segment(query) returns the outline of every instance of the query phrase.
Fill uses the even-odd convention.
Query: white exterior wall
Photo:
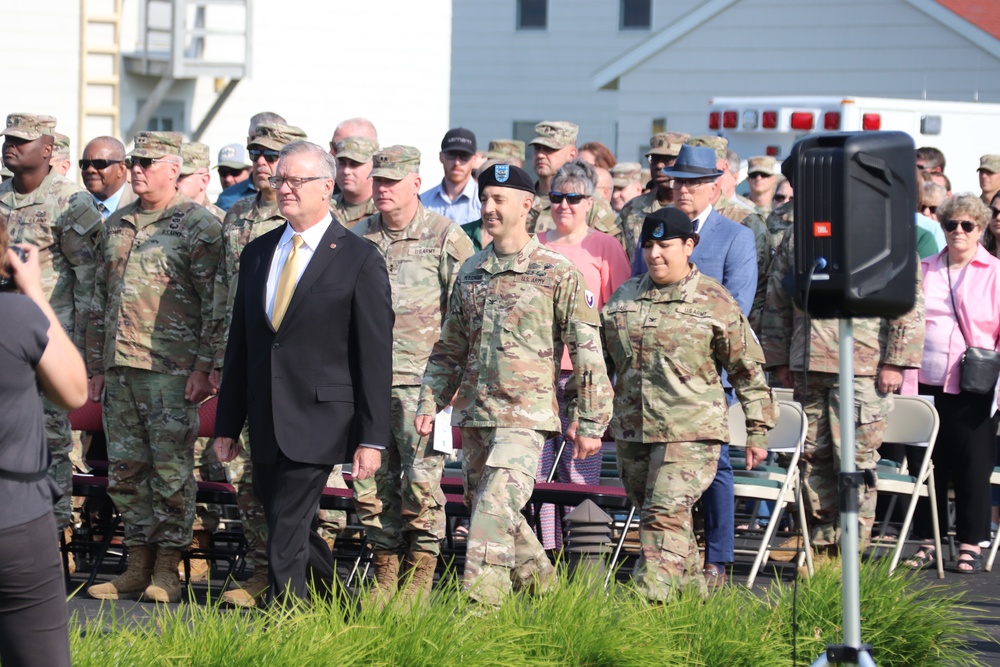
[[[712,97],[744,95],[833,95],[924,98],[973,102],[977,91],[980,102],[1000,102],[1000,60],[902,0],[741,0],[619,78],[618,111],[622,147],[639,146],[648,141],[649,119],[666,115],[668,129],[698,134],[707,132],[708,102]],[[983,136],[981,153],[1000,152],[1000,138]],[[949,160],[948,171],[973,170],[979,165],[953,165]]]
[[[449,96],[451,53],[451,0],[370,0],[361,3],[350,0],[253,0],[251,76],[240,83],[200,140],[211,146],[213,165],[219,149],[228,143],[244,143],[250,116],[261,111],[275,111],[306,131],[310,140],[326,147],[339,120],[364,115],[376,125],[382,146],[400,143],[417,146],[424,154],[421,172],[425,184],[439,182],[442,172],[437,157],[441,138],[449,126]],[[4,16],[5,41],[0,42],[0,58],[7,63],[25,62],[27,54],[39,54],[30,68],[14,68],[0,89],[0,115],[19,110],[53,114],[59,119],[59,130],[71,137],[74,162],[82,150],[78,129],[80,3],[63,0],[38,0]],[[183,101],[188,132],[194,130],[216,98],[213,79],[176,81],[164,102]],[[127,74],[122,69],[121,126],[124,133],[137,114],[138,102],[149,94],[158,79]],[[140,50],[139,0],[124,0],[121,48],[124,53]],[[212,25],[212,12],[233,12],[229,7],[209,7],[207,22]],[[212,36],[206,40],[206,55],[210,55]],[[213,177],[211,195],[221,188]]]
[[[689,7],[698,4],[696,0],[652,0],[652,30],[619,31],[619,3],[615,0],[549,0],[547,30],[516,30],[516,1],[484,2],[480,0],[453,0],[453,19],[451,93],[451,116],[453,124],[471,128],[484,148],[490,139],[512,137],[512,121],[568,120],[580,125],[579,143],[594,140],[603,142],[615,151],[617,111],[617,99],[613,92],[592,90],[590,79],[595,70],[644,39]]]

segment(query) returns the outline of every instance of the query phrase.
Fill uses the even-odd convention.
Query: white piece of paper
[[[435,416],[433,436],[433,450],[443,454],[451,454],[453,450],[452,428],[451,425],[452,407],[448,406]]]

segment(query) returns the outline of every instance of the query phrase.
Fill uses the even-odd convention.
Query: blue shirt
[[[242,181],[238,182],[222,191],[216,201],[216,205],[226,211],[237,201],[251,195],[255,194],[257,191],[254,185],[252,176]]]
[[[479,199],[478,185],[475,179],[470,177],[462,192],[453,201],[449,199],[441,184],[421,194],[420,199],[424,207],[450,219],[460,225],[475,221],[481,217],[481,203]]]
[[[126,188],[130,185],[126,182],[117,192],[109,197],[105,200],[101,200],[92,194],[92,197],[98,210],[102,215],[105,220],[116,211],[120,204],[121,199]]]
[[[917,226],[927,231],[932,235],[939,250],[946,246],[946,238],[940,223],[920,213],[916,213],[916,222]]]

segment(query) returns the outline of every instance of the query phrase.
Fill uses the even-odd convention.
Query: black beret
[[[498,163],[490,166],[482,171],[478,178],[478,186],[481,193],[486,187],[497,186],[522,190],[535,194],[535,190],[532,178],[526,171],[516,166]]]
[[[697,243],[698,235],[693,230],[693,223],[685,213],[673,207],[666,207],[647,215],[644,219],[640,237],[640,246],[644,246],[647,241],[662,241],[677,238],[694,238]]]

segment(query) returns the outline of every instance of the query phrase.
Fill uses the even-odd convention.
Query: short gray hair
[[[969,193],[961,193],[953,196],[945,200],[937,209],[938,222],[943,225],[948,220],[960,215],[965,215],[972,219],[980,229],[985,228],[989,222],[991,211],[981,200],[979,196]]]
[[[316,144],[305,140],[298,140],[288,144],[281,149],[279,156],[279,160],[292,155],[309,154],[317,158],[323,171],[327,172],[329,178],[336,179],[337,167],[336,159],[328,152]]]
[[[583,190],[582,194],[593,197],[597,182],[597,172],[593,165],[581,160],[577,159],[564,164],[553,176],[550,187],[555,191],[561,191],[563,185],[574,185]]]
[[[741,161],[739,155],[733,150],[727,148],[726,154],[726,158],[729,170],[734,176],[738,177],[741,166]]]

